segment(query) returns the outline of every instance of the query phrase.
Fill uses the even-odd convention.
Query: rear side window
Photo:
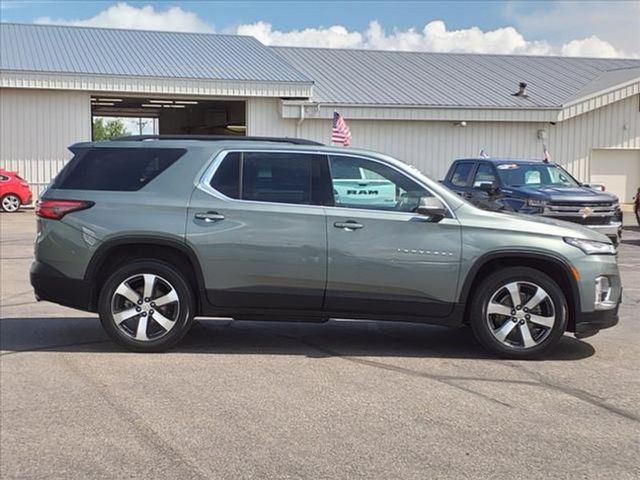
[[[311,204],[311,158],[306,155],[263,153],[244,153],[243,166],[242,199],[249,200],[281,203],[302,204]]]
[[[469,182],[470,176],[472,172],[474,164],[469,162],[461,162],[456,165],[451,178],[451,182],[454,186],[463,187],[468,186]]]
[[[228,197],[236,199],[240,199],[240,162],[241,156],[239,152],[232,152],[225,156],[221,164],[217,169],[214,176],[209,184],[215,189]]]
[[[147,184],[169,167],[187,151],[183,149],[149,148],[96,148],[76,152],[75,156],[54,181],[51,188],[62,189],[92,190],[109,191],[137,191]]]
[[[219,192],[231,198],[243,200],[295,204],[327,204],[331,199],[329,185],[322,182],[322,169],[326,167],[326,157],[320,155],[304,153],[256,152],[231,152],[225,157],[213,176],[210,185]]]

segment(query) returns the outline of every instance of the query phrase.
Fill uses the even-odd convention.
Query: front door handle
[[[364,228],[364,225],[352,220],[348,220],[350,221],[342,222],[336,222],[334,223],[334,227],[338,228],[343,229],[346,231],[353,231],[355,230]]]
[[[222,220],[224,220],[225,216],[216,212],[210,211],[208,212],[199,212],[194,215],[195,218],[199,220],[203,220],[206,222],[214,222]]]

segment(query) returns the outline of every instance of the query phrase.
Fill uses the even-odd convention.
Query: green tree
[[[130,132],[126,129],[124,124],[121,119],[106,120],[98,117],[93,119],[93,140],[108,140],[115,137],[130,135]]]

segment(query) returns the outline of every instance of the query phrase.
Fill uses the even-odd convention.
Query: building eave
[[[239,97],[289,97],[308,98],[312,96],[313,82],[281,82],[214,79],[170,78],[61,73],[2,70],[0,74],[0,87],[7,88],[48,89],[99,92],[112,92],[148,94]]]
[[[305,106],[305,119],[331,119],[336,109],[346,118],[352,120],[397,120],[420,121],[509,121],[532,122],[556,122],[561,108],[547,108],[525,109],[509,107],[504,108],[471,106],[467,107],[457,106],[453,107],[402,105],[360,105],[333,103],[319,103],[311,101],[283,100],[280,105],[281,117],[289,119],[300,119],[300,105]]]
[[[636,78],[629,81],[594,93],[590,95],[573,100],[563,105],[559,115],[557,121],[563,121],[571,118],[625,99],[629,97],[640,93],[640,78]]]

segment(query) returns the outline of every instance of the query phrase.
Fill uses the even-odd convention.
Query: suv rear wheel
[[[99,315],[103,327],[113,340],[130,350],[142,352],[157,352],[169,349],[182,339],[192,324],[194,312],[194,300],[189,284],[181,271],[170,264],[155,260],[138,260],[117,268],[108,278],[103,286],[99,300]]]
[[[522,359],[539,357],[548,353],[557,345],[564,333],[567,323],[567,301],[562,289],[547,275],[535,269],[523,267],[513,267],[501,270],[484,279],[472,301],[470,322],[474,333],[479,342],[491,352],[504,357]]]

